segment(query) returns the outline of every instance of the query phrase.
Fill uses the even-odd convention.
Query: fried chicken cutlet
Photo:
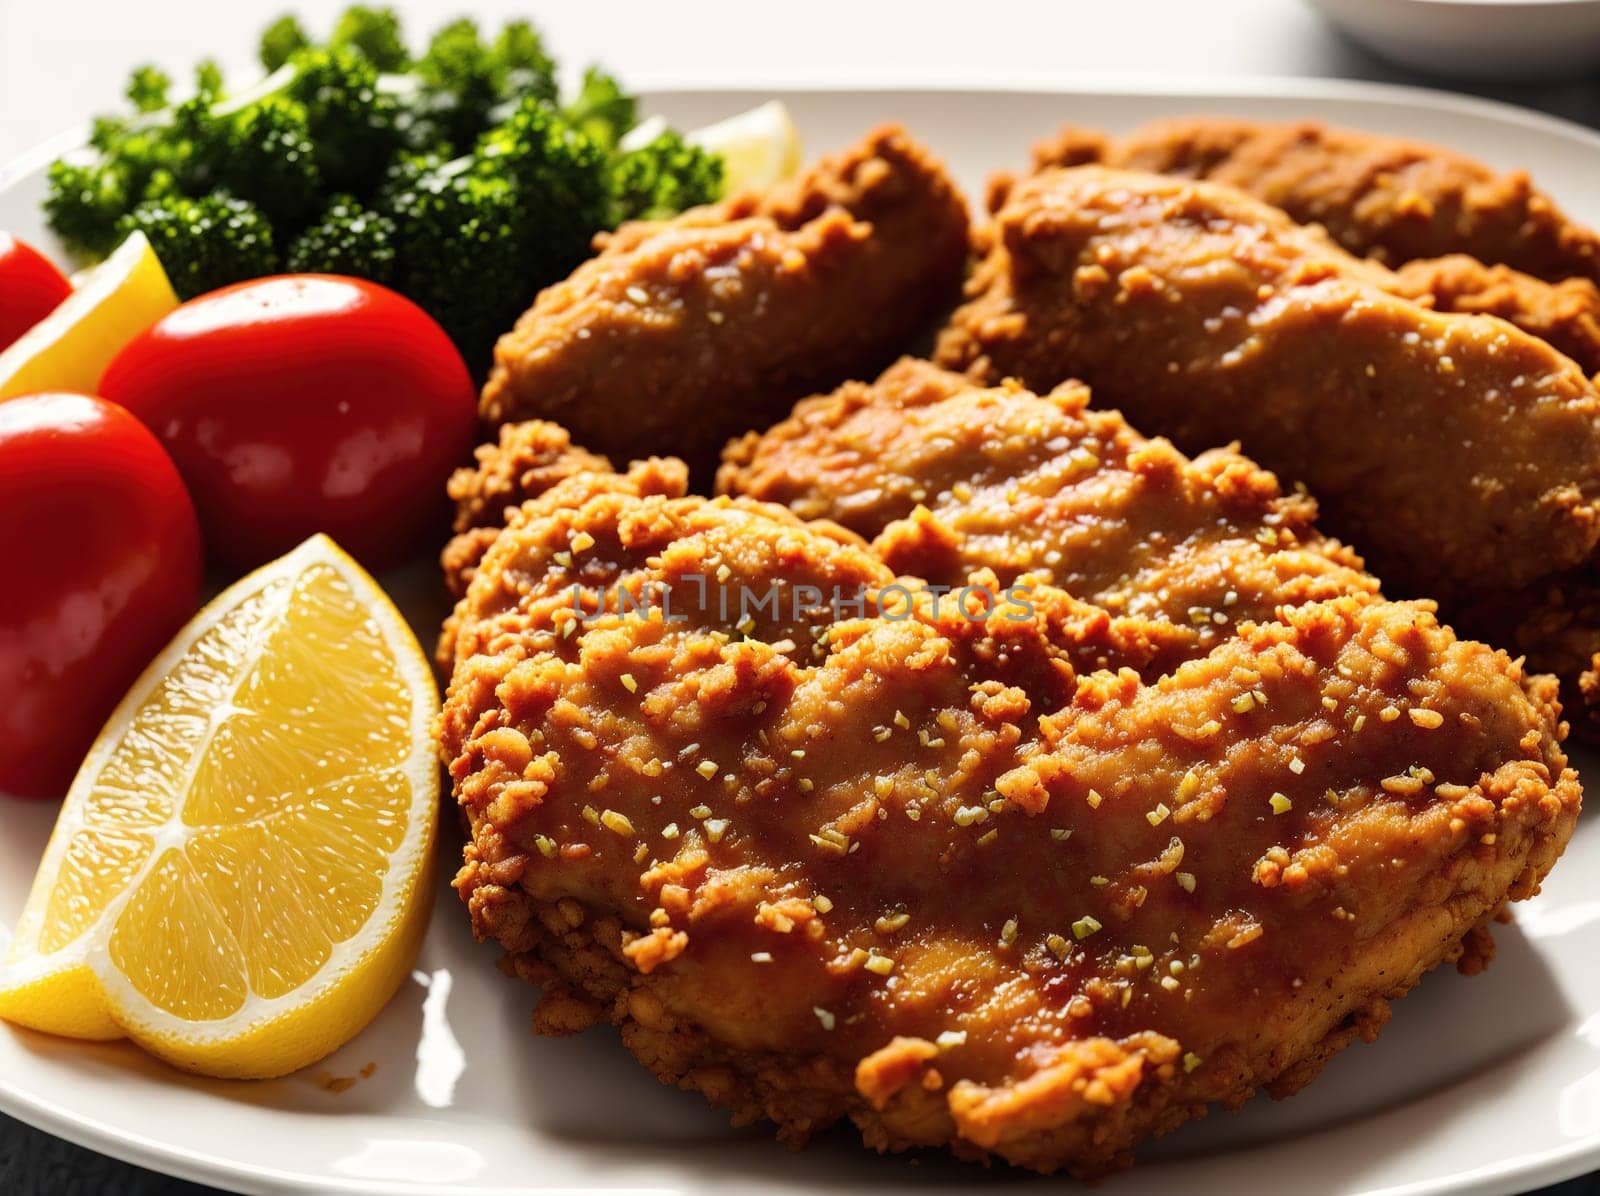
[[[1119,140],[1069,126],[1035,150],[1035,167],[1091,164],[1207,180],[1235,187],[1283,210],[1300,223],[1320,223],[1346,250],[1391,264],[1461,254],[1552,282],[1578,277],[1600,282],[1600,236],[1570,219],[1520,171],[1504,174],[1445,148],[1308,121],[1277,124],[1217,117],[1184,117],[1154,122]]]
[[[1494,315],[1545,341],[1578,364],[1587,376],[1600,374],[1600,287],[1587,278],[1572,278],[1549,284],[1500,265],[1487,266],[1462,253],[1439,258],[1420,259],[1400,265],[1386,282],[1384,288],[1444,312]]]
[[[1090,384],[1098,402],[1121,408],[1135,423],[1191,452],[1238,437],[1247,453],[1288,481],[1306,483],[1319,500],[1325,527],[1350,542],[1384,580],[1402,591],[1458,600],[1517,591],[1588,560],[1600,536],[1600,394],[1576,366],[1545,343],[1492,316],[1442,315],[1380,289],[1381,265],[1348,256],[1321,233],[1230,187],[1083,166],[1038,174],[1015,186],[989,234],[990,248],[969,286],[970,300],[940,336],[938,359],[988,382],[1014,376],[1038,390],[1075,376]]]
[[[1069,125],[1033,148],[1032,171],[1091,164],[1224,182],[1281,207],[1301,222],[1322,221],[1351,249],[1390,262],[1395,274],[1379,277],[1378,285],[1442,311],[1496,315],[1549,342],[1592,376],[1600,371],[1600,289],[1586,271],[1548,281],[1503,264],[1486,264],[1469,251],[1492,252],[1480,241],[1481,228],[1470,220],[1464,229],[1441,228],[1429,237],[1428,248],[1440,257],[1405,258],[1350,231],[1361,223],[1354,212],[1373,219],[1388,201],[1382,189],[1396,185],[1394,176],[1372,171],[1372,153],[1390,152],[1430,156],[1429,176],[1451,174],[1463,160],[1446,151],[1394,143],[1371,135],[1294,125],[1306,135],[1300,141],[1280,127],[1194,118],[1160,123],[1118,142],[1098,132]],[[1317,186],[1333,191],[1301,202],[1275,170],[1262,167],[1278,157],[1260,148],[1237,161],[1233,156],[1197,152],[1213,142],[1253,145],[1252,130],[1266,143],[1300,144],[1304,153],[1326,153],[1328,177],[1345,179],[1341,188],[1320,177]],[[1002,171],[989,184],[987,200],[990,212],[999,210],[1016,179]],[[1587,232],[1557,216],[1578,243],[1589,244]],[[1400,207],[1413,216],[1422,209],[1410,200]],[[1379,192],[1376,200],[1355,184],[1359,182]],[[1541,197],[1536,207],[1554,212]],[[1486,169],[1467,163],[1466,173]],[[1508,250],[1488,259],[1498,263]],[[1308,177],[1304,190],[1314,190]]]
[[[1107,611],[1148,621],[1161,631],[1161,650],[1142,671],[1151,677],[1208,651],[1244,621],[1272,621],[1278,608],[1353,594],[1376,595],[1379,585],[1352,551],[1315,529],[1316,502],[1305,494],[1282,494],[1273,476],[1231,449],[1213,449],[1190,461],[1166,441],[1145,439],[1113,411],[1090,410],[1088,388],[1072,382],[1039,397],[1013,383],[988,390],[926,362],[904,358],[873,384],[848,383],[835,392],[800,402],[789,420],[730,445],[718,481],[720,491],[783,504],[802,517],[834,520],[866,538],[892,571],[957,588],[976,570],[991,569],[1007,585],[1026,574],[1042,578]]]
[[[597,241],[600,252],[564,281],[546,289],[495,349],[495,366],[481,396],[481,414],[490,425],[538,418],[558,421],[585,445],[621,460],[669,452],[710,473],[725,439],[776,419],[796,398],[888,364],[917,332],[956,302],[968,254],[969,217],[965,200],[938,161],[899,127],[888,126],[768,194],[746,194],[662,223],[631,224]]]
[[[479,936],[503,943],[517,972],[544,988],[535,1025],[549,1033],[614,1021],[627,1048],[663,1080],[701,1093],[741,1123],[767,1117],[795,1142],[847,1116],[876,1149],[928,1146],[1090,1176],[1124,1164],[1138,1141],[1258,1089],[1292,1092],[1347,1042],[1377,1033],[1389,1006],[1506,899],[1531,894],[1570,836],[1580,797],[1560,750],[1550,687],[1492,648],[1458,640],[1423,606],[1348,595],[1249,626],[1150,686],[1130,671],[1081,672],[1071,663],[1108,622],[1053,586],[1037,586],[1021,619],[1010,602],[988,613],[920,598],[890,614],[839,619],[810,593],[891,586],[894,574],[853,538],[764,503],[608,493],[589,473],[533,499],[488,551],[468,591],[441,741],[472,836],[457,883]],[[718,600],[747,593],[777,597],[734,622]]]

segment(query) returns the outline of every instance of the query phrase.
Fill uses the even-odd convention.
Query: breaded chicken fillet
[[[1230,187],[1083,166],[1044,172],[1015,185],[989,234],[990,249],[968,288],[971,297],[939,339],[940,362],[991,382],[1014,376],[1037,390],[1077,377],[1091,385],[1097,403],[1119,408],[1137,425],[1194,452],[1237,437],[1248,454],[1289,482],[1304,482],[1318,498],[1326,528],[1347,540],[1397,590],[1455,600],[1516,591],[1588,560],[1600,536],[1600,393],[1573,363],[1549,345],[1492,316],[1439,314],[1376,286],[1383,267],[1351,257],[1321,234]]]
[[[1503,174],[1449,149],[1315,122],[1269,123],[1218,117],[1185,117],[1154,122],[1121,139],[1109,139],[1092,131],[1068,127],[1035,150],[1035,166],[1099,163],[1110,167],[1203,179],[1237,187],[1283,210],[1300,223],[1320,223],[1345,249],[1392,264],[1459,253],[1553,282],[1577,276],[1600,282],[1600,236],[1567,218],[1521,171]]]
[[[481,414],[490,425],[536,418],[558,421],[587,446],[621,460],[669,452],[710,473],[724,440],[780,416],[797,397],[886,365],[920,329],[956,302],[967,257],[969,220],[965,201],[941,164],[900,128],[890,125],[769,194],[743,195],[664,223],[630,225],[599,240],[600,253],[542,295],[496,347],[494,368],[481,397]]]
[[[1592,376],[1600,371],[1600,289],[1591,277],[1588,252],[1570,268],[1556,268],[1551,282],[1503,264],[1486,264],[1470,253],[1489,253],[1488,262],[1497,263],[1514,251],[1484,244],[1481,221],[1442,227],[1430,235],[1426,248],[1439,257],[1408,257],[1360,235],[1361,220],[1375,220],[1391,200],[1384,189],[1395,186],[1396,178],[1372,167],[1387,152],[1426,155],[1427,170],[1417,163],[1416,173],[1430,177],[1482,170],[1446,151],[1398,144],[1372,135],[1303,126],[1278,127],[1195,118],[1160,123],[1118,142],[1098,132],[1069,125],[1033,148],[1032,171],[1091,164],[1222,181],[1283,208],[1300,221],[1321,221],[1350,248],[1392,263],[1396,272],[1379,285],[1442,311],[1496,315],[1549,342]],[[1303,154],[1327,154],[1323,175],[1286,190],[1285,179],[1262,163],[1278,161],[1266,145],[1296,144]],[[998,210],[1016,179],[1002,171],[988,185],[989,210]],[[1215,155],[1216,142],[1239,145],[1242,157]],[[1572,225],[1568,237],[1580,246],[1590,244],[1588,231]],[[1409,200],[1399,207],[1414,215],[1422,209]],[[1532,204],[1541,212],[1554,212],[1542,198]]]
[[[1588,278],[1575,277],[1551,284],[1500,265],[1488,266],[1462,253],[1441,258],[1416,260],[1400,265],[1384,288],[1417,300],[1442,312],[1485,314],[1499,317],[1543,340],[1578,364],[1591,378],[1600,372],[1600,287]]]
[[[1130,670],[1082,671],[1073,661],[1116,654],[1105,615],[1047,585],[993,607],[890,595],[880,614],[838,616],[817,594],[886,590],[894,574],[851,535],[759,502],[611,493],[586,473],[529,502],[485,555],[464,601],[454,674],[442,719],[442,749],[473,836],[456,883],[479,935],[504,944],[516,971],[544,989],[535,1026],[555,1034],[610,1020],[629,1049],[664,1081],[700,1092],[741,1123],[766,1117],[794,1142],[847,1117],[878,1150],[925,1146],[1091,1176],[1125,1164],[1138,1141],[1261,1088],[1293,1092],[1345,1043],[1377,1033],[1389,1006],[1507,899],[1531,894],[1570,836],[1581,798],[1560,751],[1550,685],[1483,644],[1459,641],[1422,606],[1348,595],[1250,625],[1152,685]]]
[[[730,445],[718,480],[721,491],[784,504],[802,517],[835,520],[866,538],[892,571],[959,588],[974,571],[991,568],[1005,585],[1029,573],[1113,613],[1138,617],[1161,631],[1162,649],[1144,671],[1151,677],[1212,648],[1244,621],[1271,621],[1279,607],[1379,590],[1354,553],[1316,530],[1314,500],[1304,494],[1281,494],[1275,477],[1231,449],[1213,449],[1190,461],[1165,440],[1144,438],[1113,411],[1090,410],[1088,388],[1072,382],[1039,397],[1014,384],[988,389],[925,362],[904,358],[873,384],[847,383],[834,393],[801,401],[789,420]]]

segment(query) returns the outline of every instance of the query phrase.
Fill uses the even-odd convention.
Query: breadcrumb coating
[[[1320,223],[1346,250],[1391,264],[1462,254],[1555,283],[1576,276],[1600,282],[1600,237],[1568,218],[1520,171],[1502,174],[1456,152],[1441,147],[1307,121],[1278,124],[1219,117],[1185,117],[1154,122],[1120,140],[1069,126],[1034,150],[1035,168],[1089,164],[1208,180],[1241,189],[1282,210],[1301,223]]]
[[[512,970],[545,988],[536,1026],[559,1033],[610,1020],[645,1066],[747,1121],[768,1118],[793,1142],[848,1117],[877,1150],[943,1145],[960,1155],[1091,1176],[1125,1164],[1138,1141],[1261,1088],[1293,1091],[1345,1042],[1375,1034],[1396,998],[1509,899],[1530,895],[1571,834],[1580,793],[1561,753],[1552,685],[1485,645],[1457,640],[1427,606],[1356,594],[1281,610],[1151,682],[1117,663],[1123,650],[1107,612],[1031,578],[1026,602],[935,601],[926,591],[843,614],[812,594],[887,590],[896,577],[853,532],[745,498],[666,498],[584,473],[526,504],[485,555],[464,598],[440,744],[473,836],[456,883],[479,935],[505,945]]]
[[[1425,177],[1434,186],[1489,176],[1486,169],[1441,149],[1397,143],[1368,134],[1323,129],[1319,126],[1258,126],[1238,121],[1187,120],[1161,123],[1118,142],[1094,130],[1067,125],[1032,149],[1032,172],[1090,164],[1208,179],[1230,185],[1287,210],[1296,220],[1322,223],[1350,250],[1391,264],[1395,273],[1374,275],[1375,284],[1443,312],[1495,315],[1550,343],[1592,376],[1600,369],[1600,288],[1595,285],[1589,248],[1593,235],[1561,218],[1542,198],[1535,206],[1568,231],[1556,235],[1577,244],[1579,261],[1552,266],[1548,280],[1502,263],[1520,256],[1514,227],[1510,246],[1486,231],[1487,221],[1469,220],[1464,227],[1445,223],[1430,232],[1426,244],[1430,256],[1413,256],[1359,231],[1367,223],[1381,224],[1385,215],[1416,221],[1427,205],[1396,202],[1393,189],[1404,183],[1383,172],[1387,154],[1416,159],[1414,183]],[[989,181],[986,196],[989,212],[999,211],[1017,176],[1002,170]],[[1296,165],[1306,175],[1293,185],[1277,169],[1291,144],[1305,158]],[[1529,200],[1514,186],[1507,186],[1512,213]],[[1475,191],[1474,203],[1485,203],[1492,189]],[[1215,144],[1239,146],[1240,154],[1219,152]],[[1319,169],[1311,166],[1317,154],[1324,159]]]
[[[1422,302],[1439,311],[1494,315],[1545,341],[1572,360],[1590,377],[1600,371],[1600,288],[1589,278],[1572,278],[1550,283],[1524,275],[1503,265],[1488,266],[1463,253],[1439,258],[1418,260],[1400,265],[1386,289]]]
[[[709,472],[725,439],[771,421],[800,396],[887,364],[909,339],[956,302],[967,259],[969,218],[965,201],[941,164],[899,126],[887,126],[770,193],[742,195],[663,223],[631,224],[596,241],[601,251],[564,281],[546,289],[496,348],[495,365],[481,397],[481,414],[490,425],[536,418],[557,420],[582,442],[619,460],[670,452]]]
[[[1038,390],[1075,376],[1092,386],[1097,399],[1193,452],[1237,436],[1251,457],[1316,494],[1326,527],[1347,540],[1397,590],[1449,599],[1517,590],[1588,559],[1600,534],[1600,393],[1573,363],[1545,343],[1492,316],[1439,314],[1373,285],[1383,267],[1350,257],[1320,233],[1229,187],[1081,166],[1037,174],[1013,187],[989,237],[989,252],[969,285],[970,300],[940,336],[938,360],[989,382],[1014,376]]]
[[[891,570],[940,585],[961,586],[973,571],[991,568],[1004,584],[1030,573],[1112,613],[1145,620],[1160,650],[1141,670],[1152,677],[1209,650],[1244,621],[1273,620],[1278,607],[1379,590],[1354,553],[1316,530],[1316,503],[1304,493],[1282,494],[1275,477],[1232,449],[1215,449],[1189,461],[1166,440],[1144,438],[1115,411],[1091,410],[1088,388],[1071,382],[1039,397],[1012,383],[987,389],[926,362],[904,358],[873,384],[853,383],[798,404],[789,420],[728,446],[719,489],[785,505],[802,517],[833,519],[868,539]]]

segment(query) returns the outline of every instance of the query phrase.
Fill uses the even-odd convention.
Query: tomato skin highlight
[[[369,568],[384,568],[436,543],[448,513],[443,483],[476,441],[476,392],[464,361],[442,329],[416,305],[391,290],[362,280],[328,275],[286,275],[248,281],[195,298],[167,315],[126,346],[105,370],[99,392],[133,412],[163,441],[193,494],[211,557],[230,570],[244,570],[275,558],[316,532],[325,532]]]
[[[134,680],[199,606],[204,557],[196,515],[178,471],[156,438],[129,412],[95,397],[64,393],[17,397],[0,404],[0,558],[8,562],[8,582],[0,588],[0,794],[56,798],[65,792],[101,726]]]
[[[57,307],[73,291],[70,282],[51,262],[26,243],[5,232],[0,232],[0,350],[4,350]]]

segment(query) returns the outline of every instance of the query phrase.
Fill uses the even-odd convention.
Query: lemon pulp
[[[53,390],[96,394],[102,373],[115,355],[139,333],[179,305],[176,294],[144,233],[132,233],[106,260],[85,273],[72,294],[40,322],[0,354],[0,399]]]
[[[438,781],[428,729],[438,696],[419,645],[376,585],[323,536],[224,592],[182,632],[114,713],[71,789],[0,975],[0,1015],[38,1029],[81,1037],[127,1036],[183,1067],[227,1075],[282,1074],[328,1054],[375,1014],[404,975],[426,922]]]

